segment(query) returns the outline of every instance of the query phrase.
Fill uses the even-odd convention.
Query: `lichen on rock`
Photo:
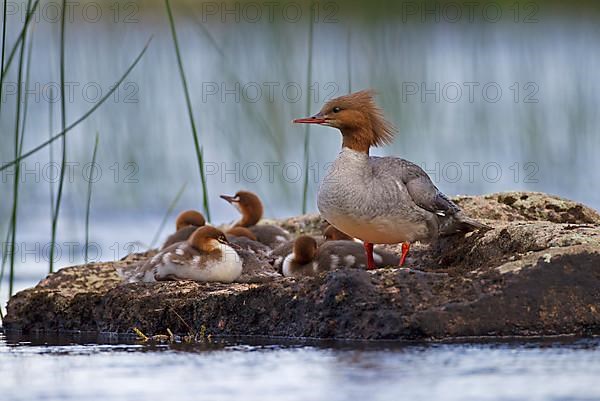
[[[455,199],[468,215],[480,219],[495,229],[446,238],[433,245],[413,244],[406,268],[390,267],[373,271],[337,270],[315,277],[295,279],[269,275],[260,280],[252,280],[252,273],[242,283],[226,284],[193,282],[189,281],[123,284],[114,269],[130,266],[151,257],[152,253],[130,255],[120,261],[69,267],[48,276],[35,287],[22,291],[11,298],[3,324],[6,330],[41,331],[80,330],[127,332],[136,326],[147,334],[166,333],[167,329],[180,334],[203,327],[211,334],[293,336],[374,339],[419,339],[479,336],[532,336],[566,334],[600,334],[600,215],[594,210],[575,202],[539,193],[512,192],[482,196],[459,197]],[[273,222],[296,234],[319,234],[324,222],[319,215],[313,214]],[[388,250],[399,251],[399,246],[385,245]]]

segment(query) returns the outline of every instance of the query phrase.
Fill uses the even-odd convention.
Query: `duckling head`
[[[329,226],[327,226],[323,232],[323,236],[324,236],[326,241],[348,240],[353,240],[353,238],[342,232],[330,224]]]
[[[247,227],[252,226],[258,223],[262,217],[263,213],[263,206],[259,197],[254,193],[247,191],[238,191],[234,196],[222,195],[220,197],[228,202],[238,209],[242,216],[241,220],[237,222],[234,226],[238,226]]]
[[[177,216],[176,221],[176,230],[179,230],[188,226],[194,226],[201,227],[205,225],[206,223],[205,217],[199,212],[195,210],[187,210],[182,212]]]
[[[255,234],[247,228],[241,226],[237,226],[232,228],[227,231],[227,234],[238,237],[245,237],[251,240],[256,241],[257,241],[257,238]]]
[[[305,235],[301,235],[294,241],[293,252],[294,257],[293,261],[298,264],[306,264],[312,262],[316,256],[318,247],[316,241],[313,237]]]
[[[293,120],[294,123],[317,124],[336,128],[340,130],[343,138],[343,146],[355,150],[368,153],[369,146],[379,146],[391,143],[396,130],[384,117],[382,111],[374,101],[374,90],[364,90],[333,99],[327,102],[317,114],[311,117]]]
[[[209,253],[217,250],[221,250],[221,244],[227,244],[229,243],[224,233],[212,226],[204,226],[199,228],[192,234],[188,240],[188,243],[197,250]]]

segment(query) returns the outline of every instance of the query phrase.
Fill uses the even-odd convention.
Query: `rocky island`
[[[295,279],[271,275],[262,280],[240,279],[240,283],[226,284],[185,281],[123,284],[115,269],[139,263],[155,253],[133,254],[119,261],[70,267],[51,274],[34,287],[17,293],[9,301],[3,324],[5,330],[28,332],[86,331],[128,333],[135,327],[147,334],[182,333],[201,329],[213,335],[255,335],[327,338],[419,340],[482,336],[600,335],[600,213],[576,202],[540,193],[512,192],[479,196],[461,196],[453,199],[467,214],[492,226],[492,230],[445,238],[433,245],[414,244],[405,268],[390,267],[369,271],[354,269],[336,270],[314,277]],[[322,223],[320,216],[312,214],[272,222],[295,234],[318,234]],[[394,246],[384,246],[387,250],[400,251]]]

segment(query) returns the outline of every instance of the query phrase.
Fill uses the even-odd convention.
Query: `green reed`
[[[225,50],[223,46],[219,45],[213,36],[203,23],[195,19],[194,22],[195,22],[194,26],[198,28],[203,37],[207,39],[211,45],[219,54],[223,67],[223,73],[230,77],[233,82],[243,82],[240,76],[230,67],[232,64],[227,58]],[[268,135],[268,141],[271,143],[278,143],[282,137],[276,133],[272,126],[265,118],[262,113],[255,113],[254,111],[250,111],[253,117],[260,125],[262,130],[266,131]],[[280,159],[284,157],[283,151],[282,147],[276,147],[276,151]],[[242,102],[242,107],[247,108],[249,104],[246,102]]]
[[[195,122],[193,112],[188,86],[185,74],[179,46],[175,24],[172,13],[169,0],[165,0],[165,4],[168,16],[175,50],[177,59],[180,76],[186,101],[188,114],[191,126],[200,175],[203,194],[203,207],[208,221],[211,221],[208,198],[207,185],[204,171],[203,152],[199,140]]]
[[[66,166],[67,148],[66,136],[62,136],[62,153],[61,166],[55,206],[54,205],[53,212],[51,230],[51,238],[49,262],[49,272],[52,273],[54,269],[54,257],[56,238],[56,234],[64,184],[64,179]],[[66,127],[66,113],[65,90],[65,62],[64,64],[65,49],[64,45],[65,39],[65,20],[66,0],[63,0],[62,4],[61,21],[60,46],[60,83],[61,117],[61,129],[64,131]]]
[[[346,57],[348,81],[347,83],[348,89],[348,93],[352,93],[352,73],[351,52],[351,29],[352,28],[348,27],[347,36],[347,40]]]
[[[45,147],[64,136],[78,125],[85,120],[99,108],[117,89],[139,62],[147,50],[150,43],[151,43],[152,37],[151,37],[136,58],[116,83],[106,93],[100,100],[78,119],[57,134],[26,152],[19,157],[9,162],[5,163],[0,166],[0,172],[5,170],[15,165],[24,159],[36,153]]]
[[[9,283],[9,296],[13,294],[15,267],[15,250],[17,226],[18,200],[20,172],[20,162],[15,167],[15,171],[13,187],[13,202],[11,214],[11,249],[10,260]],[[27,42],[27,30],[26,30],[21,43],[18,70],[17,92],[16,101],[17,101],[15,117],[15,139],[14,148],[15,158],[19,157],[22,150],[22,139],[20,138],[21,108],[22,81],[23,79],[23,67],[25,56],[25,45]],[[27,9],[29,11],[31,4],[31,0],[28,0]]]
[[[0,97],[1,97],[3,85],[4,73],[5,50],[6,44],[6,38],[7,16],[7,5],[8,1],[5,0],[3,8],[3,17],[2,40],[1,45],[0,78]],[[2,101],[0,101],[0,110],[1,112]]]
[[[185,182],[175,196],[171,202],[153,238],[148,248],[148,249],[152,249],[156,244],[171,214],[175,208],[184,192],[187,186],[187,182]]]
[[[5,77],[10,67],[18,49],[22,42],[25,34],[25,32],[29,25],[36,10],[40,0],[36,0],[33,4],[30,11],[26,15],[25,19],[24,24],[16,41],[13,45],[10,52],[8,57],[6,60],[6,65],[3,66],[1,75]]]
[[[311,102],[310,89],[312,78],[312,68],[313,46],[313,29],[314,9],[315,5],[311,3],[310,10],[310,17],[308,35],[308,46],[307,69],[307,83],[306,106],[306,115],[308,116],[311,111]],[[305,124],[304,149],[304,179],[303,186],[302,209],[303,215],[307,210],[307,202],[309,178],[309,167],[310,129],[310,124]]]
[[[96,163],[97,150],[99,142],[99,134],[97,131],[96,134],[93,151],[90,171],[88,179],[88,186],[86,206],[85,225],[85,251],[84,249],[85,256],[84,258],[86,265],[88,262],[89,232],[89,221],[91,202],[93,182],[93,177],[92,175],[95,169]]]
[[[2,34],[0,64],[0,116],[2,103],[1,98],[3,85],[4,71],[4,66],[6,37],[7,15],[7,6],[8,2],[4,1],[3,9]],[[3,280],[5,264],[7,254],[6,250],[6,246],[8,242],[9,238],[9,234],[11,230],[9,225],[7,229],[6,239],[1,245],[0,250],[2,254],[2,261],[0,271],[0,288]],[[1,313],[1,304],[0,306],[0,315]]]
[[[54,126],[53,117],[54,114],[53,101],[48,102],[49,106],[49,119],[48,124],[49,122],[48,139],[52,138],[52,134]],[[50,217],[52,220],[54,205],[54,191],[53,184],[52,180],[48,180],[49,182],[49,189],[50,211]],[[51,166],[54,162],[53,147],[52,145],[49,145],[49,160]],[[50,86],[50,99],[54,99],[54,88]]]
[[[3,80],[7,73],[14,56],[19,48],[26,34],[26,30],[37,7],[39,0],[36,0],[31,9],[27,14],[25,21],[18,38],[12,48],[6,64],[4,62],[6,46],[6,31],[7,21],[6,12],[7,2],[4,2],[3,15],[3,30],[0,69],[0,89],[3,85]],[[12,217],[7,228],[5,240],[3,244],[2,261],[0,269],[0,284],[2,283],[5,271],[5,266],[8,256],[8,252],[5,250],[10,241],[14,248],[14,242],[11,241],[12,227]],[[22,136],[19,145],[19,155],[22,149]],[[0,115],[1,113],[2,103],[0,100]],[[31,52],[31,43],[30,45],[29,52]]]

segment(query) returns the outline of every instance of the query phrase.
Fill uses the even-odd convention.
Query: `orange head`
[[[251,231],[245,227],[240,226],[236,226],[228,230],[227,233],[233,236],[240,237],[245,237],[254,241],[257,241],[257,238],[255,234]]]
[[[193,247],[201,251],[207,252],[211,252],[215,250],[220,249],[220,244],[227,244],[228,240],[223,232],[211,226],[204,226],[199,228],[192,234],[188,240],[188,243]]]
[[[176,223],[176,230],[179,230],[183,228],[189,226],[203,227],[206,223],[204,216],[199,212],[195,210],[187,210],[182,212],[177,216]]]
[[[362,152],[367,152],[371,146],[378,146],[391,143],[396,129],[384,118],[382,110],[377,105],[374,100],[374,90],[364,90],[329,100],[316,115],[308,118],[295,119],[294,123],[318,124],[337,128],[341,131],[343,139],[343,146]]]
[[[329,226],[327,226],[323,232],[323,236],[324,236],[326,241],[343,240],[353,240],[353,238],[342,232],[330,224]]]
[[[240,212],[242,216],[241,220],[236,223],[235,226],[249,227],[258,223],[262,217],[263,213],[263,207],[262,203],[257,195],[248,191],[239,191],[233,196],[221,195],[221,197],[237,208]]]
[[[305,235],[300,235],[294,242],[293,250],[294,256],[294,261],[299,264],[305,264],[313,261],[316,256],[318,247],[316,241],[313,237]]]

